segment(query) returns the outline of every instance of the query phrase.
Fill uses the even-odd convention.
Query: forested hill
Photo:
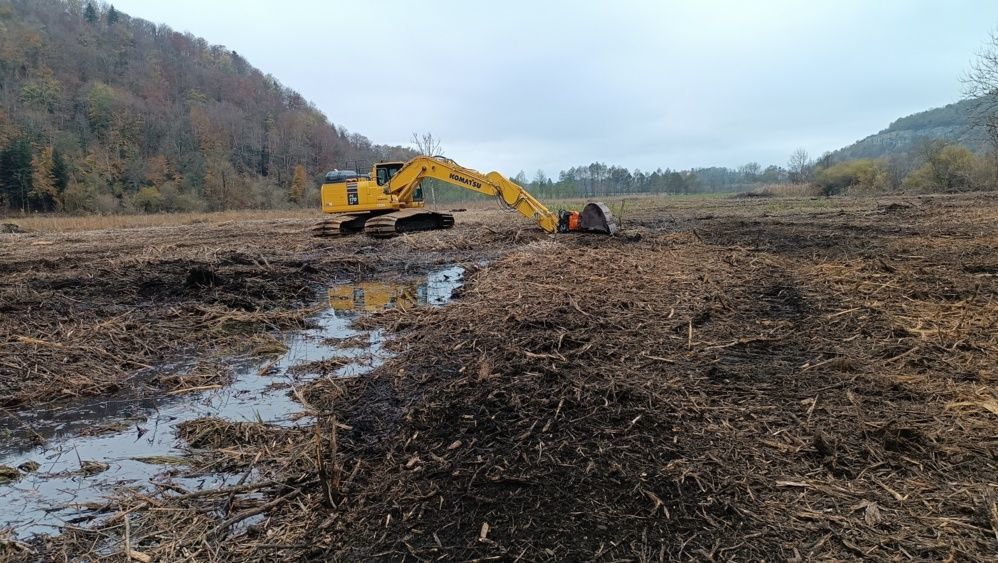
[[[249,64],[241,55],[192,35],[123,14],[112,7],[80,0],[0,0],[0,210],[114,211],[123,208],[176,210],[279,206],[288,202],[302,203],[320,173],[337,162],[405,157],[408,149],[374,145],[364,137],[334,127],[323,114],[301,96]]]
[[[849,160],[861,158],[879,158],[894,154],[903,154],[911,151],[927,140],[943,140],[963,145],[977,152],[982,152],[985,148],[983,130],[974,126],[975,106],[976,102],[972,99],[959,102],[917,113],[898,119],[885,129],[832,153],[833,160]]]

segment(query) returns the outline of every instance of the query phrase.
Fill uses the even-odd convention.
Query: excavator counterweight
[[[582,212],[566,211],[552,212],[522,187],[497,172],[483,174],[441,157],[420,156],[404,163],[398,162],[377,163],[369,175],[347,170],[336,170],[328,173],[321,189],[322,211],[334,215],[313,229],[315,236],[339,236],[362,232],[376,238],[386,238],[408,232],[451,228],[455,222],[452,215],[424,209],[421,182],[428,179],[437,180],[459,187],[494,197],[505,207],[535,221],[545,232],[575,232],[613,234],[618,229],[608,207],[598,202],[588,203]]]

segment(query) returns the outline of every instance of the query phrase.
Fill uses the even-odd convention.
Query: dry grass
[[[216,224],[235,221],[243,221],[285,219],[313,219],[317,221],[321,219],[319,211],[308,209],[296,209],[292,210],[238,210],[208,213],[188,213],[88,215],[39,214],[23,216],[12,216],[0,219],[1,223],[13,223],[26,232],[65,232],[116,229],[129,229],[153,227],[204,224]]]
[[[597,243],[582,239],[519,251],[474,277],[463,298],[442,311],[386,313],[403,335],[398,357],[380,371],[403,405],[377,418],[388,429],[383,447],[358,454],[371,467],[360,490],[346,495],[340,507],[351,533],[348,539],[329,534],[327,553],[346,559],[369,557],[556,560],[809,559],[982,559],[992,552],[998,528],[996,504],[994,355],[998,354],[993,250],[998,237],[978,229],[996,216],[995,202],[980,202],[981,210],[952,199],[948,211],[931,204],[889,204],[871,212],[770,219],[698,221],[695,232],[661,232],[659,219],[638,217],[627,239]],[[357,385],[360,402],[379,398],[383,381]],[[340,439],[341,452],[357,451],[349,433]]]
[[[290,209],[286,210],[234,210],[217,212],[138,214],[82,215],[52,214],[12,215],[0,218],[0,223],[16,225],[23,232],[43,233],[72,232],[160,227],[288,219],[321,221],[323,215],[316,209]],[[727,194],[679,196],[638,194],[609,196],[601,198],[616,210],[625,200],[624,208],[636,209],[645,207],[668,206],[677,204],[701,202],[706,199],[724,198]],[[496,202],[488,198],[477,198],[472,200],[440,203],[433,207],[428,200],[426,206],[445,212],[452,210],[464,210],[471,213],[490,212],[501,209]],[[545,204],[552,209],[581,209],[591,198],[546,199]]]

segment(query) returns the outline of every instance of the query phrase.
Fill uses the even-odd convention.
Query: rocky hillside
[[[902,154],[907,153],[925,141],[939,139],[961,144],[978,152],[985,150],[985,142],[983,131],[974,125],[975,101],[966,100],[936,108],[903,117],[893,122],[885,129],[832,153],[835,160],[848,160],[862,158],[878,158],[893,154]]]

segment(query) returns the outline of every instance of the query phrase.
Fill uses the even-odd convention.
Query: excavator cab
[[[384,187],[388,185],[393,177],[407,164],[403,162],[388,162],[386,163],[379,163],[375,164],[375,178],[378,186]],[[421,186],[417,186],[412,195],[412,201],[417,202],[423,201],[423,194]]]
[[[389,162],[385,163],[379,163],[375,164],[376,176],[376,181],[379,186],[383,186],[387,185],[395,174],[404,167],[405,163],[401,162]]]

